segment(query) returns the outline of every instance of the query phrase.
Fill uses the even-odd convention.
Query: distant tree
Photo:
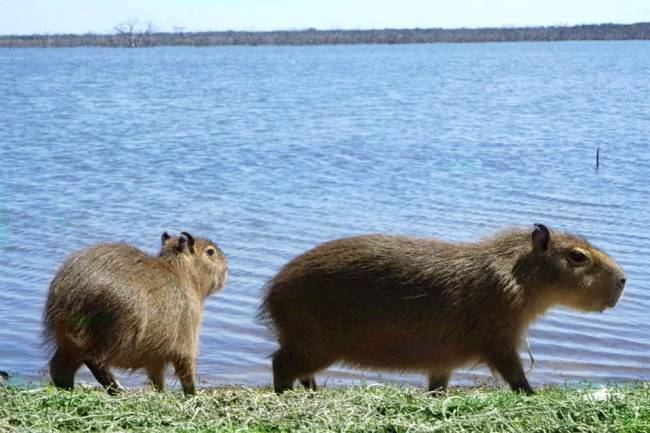
[[[155,26],[150,20],[149,22],[147,22],[145,27],[142,31],[141,34],[141,38],[143,46],[147,47],[153,45],[153,35],[156,31]]]
[[[131,47],[137,47],[137,34],[136,27],[138,24],[138,19],[132,18],[115,26],[114,28],[118,35],[120,35],[126,42],[126,46]]]
[[[179,45],[184,43],[185,37],[185,26],[173,26],[173,28],[174,36],[170,35],[169,40],[170,44]]]

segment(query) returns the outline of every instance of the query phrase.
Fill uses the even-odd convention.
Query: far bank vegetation
[[[131,19],[114,26],[112,33],[11,35],[0,36],[0,47],[78,47],[82,46],[115,47],[190,46],[257,45],[315,45],[362,44],[453,43],[484,42],[545,41],[594,40],[650,40],[650,23],[622,24],[602,24],[567,26],[531,27],[467,28],[449,29],[435,28],[356,30],[320,30],[314,29],[275,31],[222,31],[186,32],[184,27],[175,27],[173,32],[159,32],[153,22],[141,22],[136,19]]]

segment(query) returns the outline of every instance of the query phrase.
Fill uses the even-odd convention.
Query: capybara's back
[[[146,368],[157,389],[164,388],[164,369],[167,362],[175,363],[176,369],[189,370],[192,375],[204,298],[225,285],[227,269],[225,258],[219,249],[210,241],[192,236],[185,232],[179,238],[163,234],[163,244],[159,256],[151,256],[132,246],[122,243],[99,244],[72,254],[63,264],[51,283],[44,313],[45,336],[55,350],[50,366],[53,380],[57,386],[72,388],[74,373],[84,362],[98,380],[111,391],[122,389],[108,368],[112,366],[131,369]]]
[[[433,239],[383,235],[364,235],[324,243],[290,261],[267,285],[262,311],[277,337],[280,347],[273,357],[274,385],[277,392],[291,388],[295,379],[299,379],[305,386],[315,388],[314,373],[337,361],[365,368],[428,372],[430,390],[445,388],[452,370],[469,363],[486,362],[506,379],[513,389],[532,392],[523,372],[517,352],[517,346],[529,324],[553,304],[562,304],[585,310],[601,310],[615,304],[623,289],[625,274],[612,259],[582,238],[565,233],[551,232],[541,224],[532,231],[512,229],[475,243],[451,243]]]
[[[110,358],[118,367],[122,360],[130,361],[148,353],[147,347],[134,346],[143,353],[133,353],[134,343],[141,339],[147,320],[149,294],[140,289],[143,280],[164,287],[167,273],[163,263],[155,260],[136,248],[126,244],[115,243],[96,245],[75,253],[65,261],[51,283],[45,311],[45,327],[48,339],[59,347],[67,347],[72,351],[81,351],[97,361],[104,361]]]

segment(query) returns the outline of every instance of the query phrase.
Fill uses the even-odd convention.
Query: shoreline
[[[162,46],[306,46],[318,45],[401,44],[511,42],[601,41],[624,40],[650,40],[650,21],[631,24],[587,24],[570,26],[508,27],[489,28],[461,28],[449,29],[439,28],[344,30],[319,30],[315,29],[267,31],[215,31],[193,32],[155,32],[148,28],[131,27],[128,31],[121,30],[113,34],[44,34],[22,35],[0,35],[0,48],[35,47],[39,48],[80,47],[140,48]]]
[[[384,387],[405,388],[426,391],[426,379],[417,375],[410,377],[335,377],[324,374],[317,377],[319,388],[332,389],[342,389],[354,387]],[[562,381],[556,380],[545,381],[529,379],[534,390],[559,387],[569,390],[579,389],[587,385],[593,387],[601,387],[605,386],[624,387],[640,383],[650,383],[645,374],[634,378],[568,378]],[[466,373],[461,372],[450,381],[449,388],[454,390],[485,389],[490,390],[507,389],[508,385],[499,376]],[[206,376],[198,374],[196,380],[197,390],[207,390],[234,387],[240,388],[263,389],[272,387],[272,374],[270,371],[265,380],[247,382]],[[27,374],[9,370],[6,377],[0,377],[0,386],[31,389],[53,387],[49,372]],[[123,386],[130,392],[145,392],[151,388],[146,375],[142,370],[132,371],[116,368],[114,372]],[[75,388],[102,390],[101,386],[89,371],[75,375]],[[168,368],[166,375],[167,389],[175,391],[181,390],[180,383],[172,368]],[[302,389],[297,381],[294,389]]]
[[[185,396],[180,392],[131,391],[112,397],[101,389],[80,387],[70,392],[48,387],[34,389],[0,386],[0,431],[214,431],[267,432],[322,431],[433,431],[444,432],[467,431],[647,431],[650,427],[650,382],[641,382],[636,384],[606,388],[584,386],[580,388],[546,387],[529,397],[503,389],[476,388],[468,389],[452,389],[439,397],[411,387],[375,386],[357,386],[332,389],[327,388],[314,392],[300,389],[278,396],[269,388],[225,387],[200,390],[196,396]]]

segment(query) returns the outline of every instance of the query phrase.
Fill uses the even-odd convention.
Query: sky
[[[265,30],[314,28],[323,29],[337,29],[461,27],[551,25],[570,25],[588,23],[628,23],[650,21],[650,0],[335,0],[78,0],[0,0],[0,34],[67,33],[112,33],[116,25],[134,18],[144,25],[151,22],[158,31],[173,31],[182,28],[186,31],[221,30]]]

